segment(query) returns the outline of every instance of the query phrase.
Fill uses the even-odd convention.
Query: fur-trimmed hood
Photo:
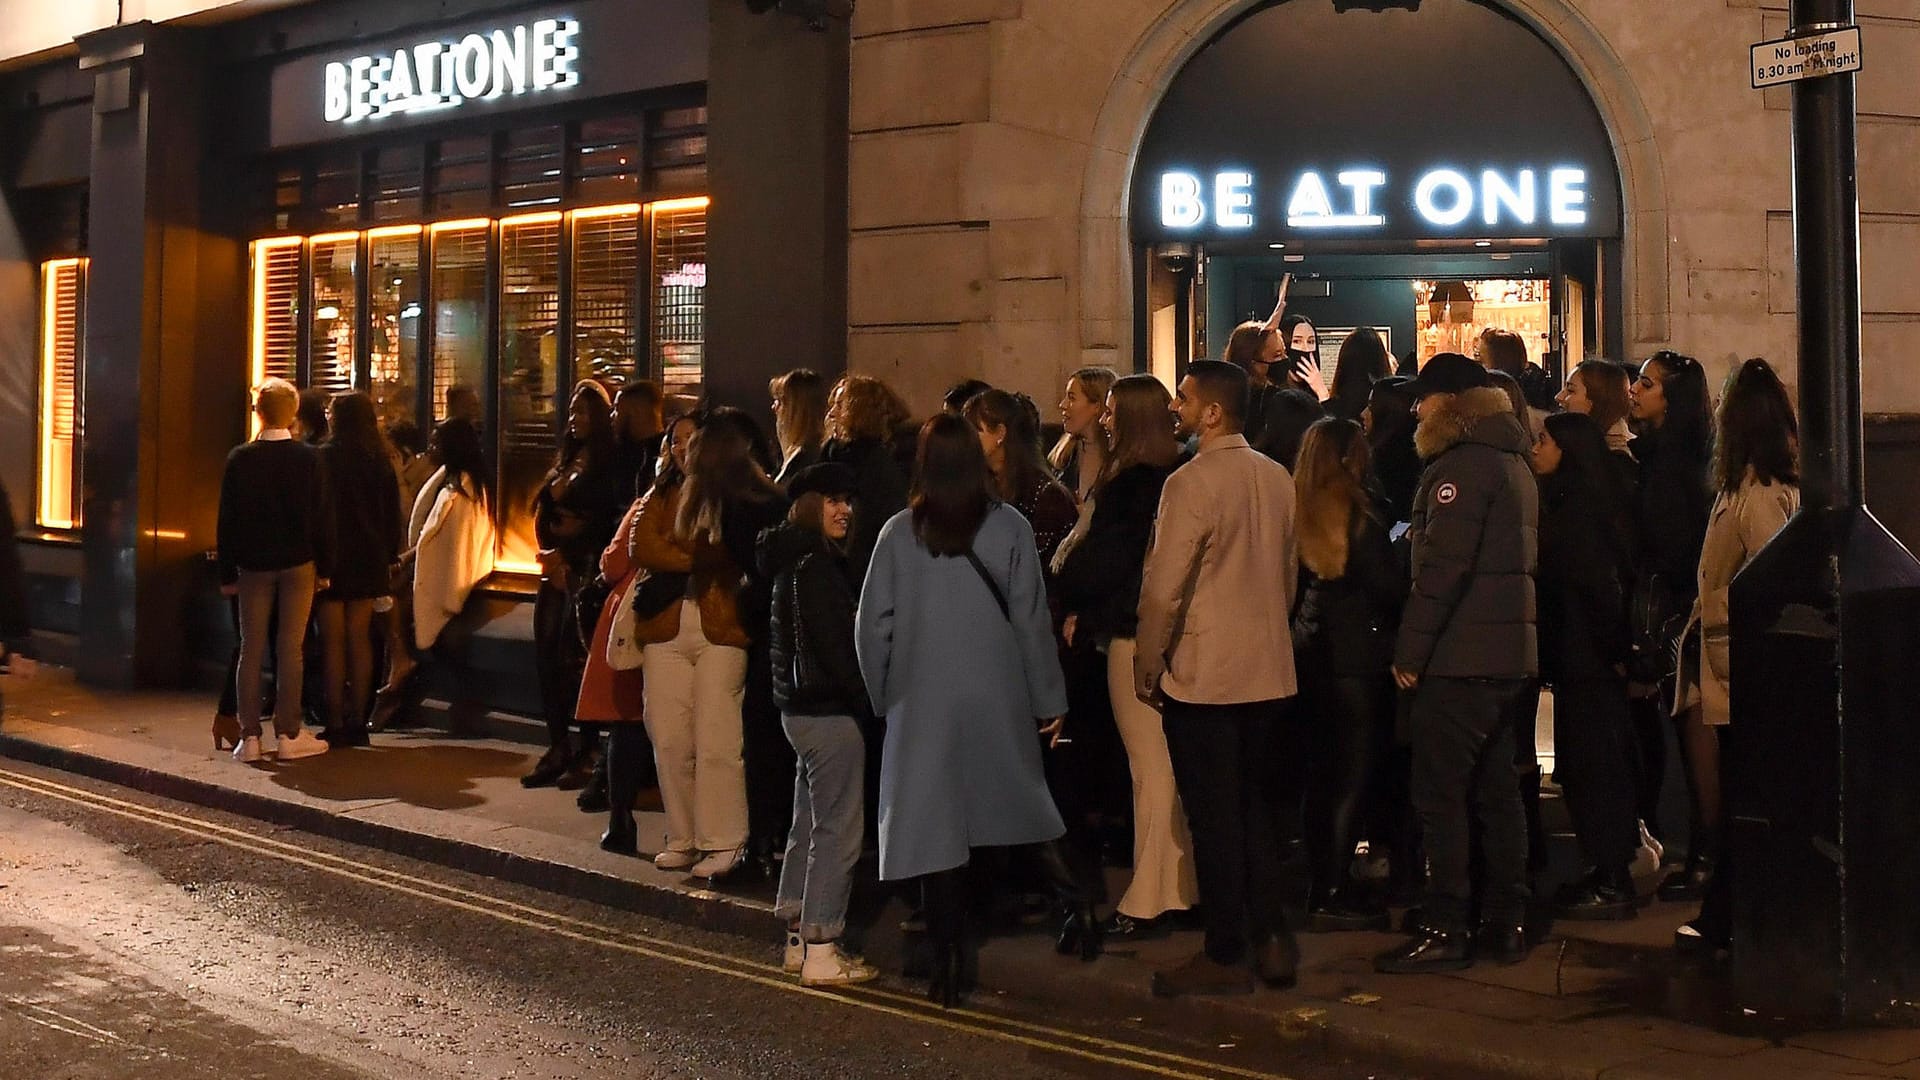
[[[1481,443],[1506,452],[1525,454],[1530,451],[1526,431],[1512,411],[1512,403],[1505,391],[1497,387],[1480,387],[1454,396],[1418,425],[1415,434],[1416,450],[1423,461],[1430,461],[1463,442]]]

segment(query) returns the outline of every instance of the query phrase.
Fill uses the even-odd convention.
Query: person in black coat
[[[775,912],[788,921],[785,966],[809,986],[843,985],[873,980],[876,969],[841,950],[854,871],[862,849],[866,744],[862,722],[870,708],[855,646],[854,623],[858,590],[842,547],[850,530],[857,479],[845,466],[823,463],[799,471],[789,479],[788,492],[795,500],[787,522],[765,530],[759,536],[759,573],[774,580],[769,641],[772,696],[781,713],[781,725],[798,761],[793,788],[792,821],[779,880]]]
[[[316,607],[324,675],[325,740],[334,748],[368,745],[367,712],[375,689],[372,623],[376,599],[391,595],[393,575],[402,544],[403,525],[397,477],[393,469],[391,452],[379,430],[372,399],[362,391],[336,393],[329,405],[328,438],[318,451],[327,479],[328,504],[337,535],[333,574],[328,588],[318,595]]]
[[[849,557],[856,576],[863,580],[882,526],[895,514],[907,507],[912,475],[913,435],[905,429],[910,416],[906,405],[890,387],[872,376],[848,375],[841,379],[829,396],[826,442],[820,460],[844,464],[854,472],[858,486],[856,503],[860,508],[849,539]]]
[[[1556,896],[1556,916],[1571,919],[1625,919],[1638,911],[1631,866],[1638,845],[1632,735],[1625,670],[1629,647],[1625,584],[1631,571],[1628,546],[1619,529],[1620,508],[1629,498],[1601,431],[1585,414],[1563,413],[1548,417],[1534,447],[1533,467],[1541,479],[1538,590],[1541,675],[1554,688],[1555,769],[1589,872]]]
[[[597,577],[599,556],[611,540],[630,501],[626,487],[632,480],[623,474],[616,457],[612,402],[603,386],[595,380],[583,380],[574,388],[557,458],[534,500],[534,522],[543,579],[535,603],[535,645],[543,714],[549,730],[549,749],[521,783],[529,788],[553,785],[566,789],[586,788],[601,764],[600,729],[583,724],[577,746],[570,739],[586,656],[575,612],[581,591]]]
[[[31,658],[31,627],[22,566],[15,539],[15,525],[4,484],[0,486],[0,675],[11,674],[25,678],[33,673],[34,664]]]
[[[1423,466],[1415,446],[1415,423],[1412,413],[1415,401],[1410,389],[1411,379],[1396,376],[1379,380],[1372,385],[1367,406],[1359,419],[1369,442],[1377,488],[1383,494],[1388,521],[1394,523],[1411,521],[1415,493],[1418,489]]]
[[[1630,417],[1641,432],[1631,445],[1641,466],[1633,510],[1639,557],[1630,600],[1632,647],[1629,663],[1637,737],[1644,746],[1666,741],[1678,639],[1695,600],[1698,567],[1713,499],[1713,486],[1709,478],[1714,424],[1708,384],[1702,365],[1691,357],[1664,350],[1648,358],[1630,389]],[[1718,750],[1711,731],[1701,725],[1681,724],[1679,744],[1697,818],[1703,801],[1713,803],[1708,819],[1718,818],[1717,772],[1709,765]],[[1662,882],[1656,894],[1664,901],[1689,901],[1701,898],[1716,863],[1718,837],[1695,822],[1685,866]],[[1640,778],[1643,794],[1659,777],[1643,774]],[[1643,752],[1642,760],[1650,765],[1655,755]]]
[[[1361,832],[1375,819],[1393,744],[1396,697],[1391,672],[1395,634],[1408,590],[1407,577],[1389,542],[1384,508],[1371,490],[1370,447],[1358,424],[1331,418],[1312,425],[1302,443],[1296,470],[1303,583],[1292,622],[1297,664],[1311,725],[1305,822],[1313,877],[1309,924],[1316,930],[1381,930],[1388,924],[1382,898],[1361,896],[1354,884],[1350,866]]]

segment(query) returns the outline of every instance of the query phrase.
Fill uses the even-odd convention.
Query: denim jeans
[[[798,919],[803,939],[809,942],[835,942],[844,932],[854,870],[861,852],[863,834],[865,746],[859,723],[849,716],[782,716],[782,726],[797,755],[793,818],[777,893],[776,915],[790,921]]]
[[[266,659],[273,641],[276,694],[274,721],[277,735],[291,737],[303,730],[304,643],[317,580],[313,562],[286,569],[260,572],[241,570],[238,579],[238,603],[240,618],[240,654],[237,675],[237,714],[245,737],[262,736],[262,709],[261,686]]]

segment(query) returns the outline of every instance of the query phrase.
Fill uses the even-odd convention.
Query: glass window
[[[388,429],[401,421],[418,422],[418,364],[421,323],[420,241],[422,230],[418,225],[369,230],[368,255],[370,276],[368,332],[369,356],[368,385],[380,418]]]
[[[607,202],[631,200],[638,197],[641,166],[640,143],[642,129],[639,117],[625,116],[586,121],[580,125],[570,170],[573,196],[585,200]]]
[[[436,422],[448,416],[450,395],[457,389],[468,403],[461,408],[477,408],[483,404],[478,395],[484,387],[487,355],[487,249],[491,222],[479,218],[473,221],[439,223],[432,227],[431,310],[433,342],[432,416]]]
[[[706,250],[707,198],[655,203],[649,207],[652,229],[652,338],[654,367],[669,393],[699,395],[704,379],[704,292],[707,277]]]
[[[491,205],[492,138],[488,135],[443,140],[436,149],[432,178],[431,211],[436,214],[483,209]]]
[[[356,384],[355,371],[358,293],[359,233],[332,233],[310,240],[310,267],[312,306],[311,351],[308,386],[334,392],[352,389]]]
[[[636,375],[640,207],[632,205],[581,210],[574,214],[574,243],[571,300],[574,324],[574,373],[577,378],[600,378],[616,384]]]
[[[562,420],[557,403],[560,377],[559,337],[561,214],[552,212],[501,221],[501,272],[499,385],[501,424],[498,500],[503,516],[499,562],[503,568],[538,572],[531,505],[554,456]]]
[[[87,260],[80,257],[47,261],[41,271],[42,309],[39,406],[39,456],[36,522],[49,529],[76,529],[82,524],[78,491],[81,412],[79,408]]]
[[[298,236],[255,241],[252,254],[253,302],[251,317],[250,389],[272,377],[297,383],[299,375],[299,303],[302,243]],[[248,401],[249,431],[256,434],[259,428]]]
[[[328,158],[315,168],[311,200],[319,222],[335,225],[355,225],[361,220],[362,160],[359,152],[349,152]]]
[[[375,153],[370,189],[373,220],[384,221],[417,219],[421,214],[423,151],[418,144],[381,149]]]
[[[657,193],[692,193],[706,189],[707,111],[704,106],[656,111],[652,115],[647,134],[646,161],[648,190]]]
[[[502,166],[502,187],[500,203],[508,208],[522,208],[556,204],[562,199],[562,130],[557,124],[542,127],[515,129],[507,133],[505,154]]]

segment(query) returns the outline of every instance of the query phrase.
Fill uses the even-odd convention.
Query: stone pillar
[[[188,602],[196,583],[204,585],[205,553],[212,546],[220,469],[226,448],[244,434],[241,404],[245,378],[244,248],[237,240],[213,238],[203,227],[202,162],[209,159],[205,62],[195,33],[141,22],[110,28],[80,38],[80,68],[94,77],[89,216],[89,272],[83,405],[84,533],[79,676],[89,683],[117,687],[183,684],[190,676],[188,657],[195,631]],[[229,182],[223,202],[238,205]]]
[[[708,171],[713,202],[709,214],[707,311],[707,384],[714,401],[745,407],[770,424],[767,381],[787,368],[810,367],[832,378],[845,368],[847,315],[848,30],[844,20],[834,19],[818,32],[784,13],[753,14],[742,0],[711,0]]]

